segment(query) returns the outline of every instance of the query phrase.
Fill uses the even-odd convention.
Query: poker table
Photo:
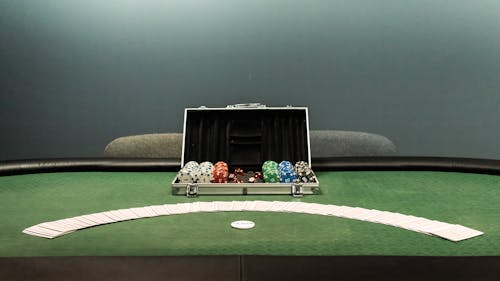
[[[202,196],[193,198],[171,195],[171,183],[179,166],[178,160],[168,159],[60,159],[13,161],[0,162],[0,219],[2,226],[0,233],[0,280],[165,280],[274,280],[278,279],[353,280],[375,279],[398,280],[499,280],[500,274],[500,160],[423,157],[343,157],[338,158],[312,159],[313,167],[320,182],[321,194],[297,198],[281,195]],[[46,239],[23,234],[22,230],[38,223],[109,210],[172,203],[225,200],[263,200],[294,201],[353,206],[395,212],[464,225],[485,232],[481,236],[459,242],[454,242],[390,226],[342,218],[303,214],[260,212],[225,212],[184,214],[134,220],[89,228],[53,239]],[[232,220],[254,220],[256,227],[249,230],[237,230],[230,227]]]

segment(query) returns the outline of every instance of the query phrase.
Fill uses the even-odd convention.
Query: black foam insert
[[[200,162],[205,161],[217,162],[223,161],[234,167],[239,167],[258,170],[264,161],[269,160],[280,161],[287,160],[293,163],[297,161],[308,161],[308,142],[306,109],[249,109],[237,110],[233,109],[209,110],[187,110],[184,139],[185,143],[184,154],[184,163],[193,160]]]

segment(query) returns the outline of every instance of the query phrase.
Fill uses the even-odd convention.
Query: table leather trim
[[[315,171],[430,171],[448,171],[500,175],[500,160],[469,158],[435,157],[393,156],[375,156],[371,157],[344,157],[312,158],[312,166]],[[167,171],[173,172],[178,171],[181,159],[159,158],[55,158],[53,159],[33,159],[0,161],[0,175],[8,175],[55,172],[90,171]]]

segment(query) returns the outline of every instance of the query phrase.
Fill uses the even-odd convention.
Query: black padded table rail
[[[441,157],[385,156],[375,156],[371,157],[344,157],[312,158],[312,166],[315,171],[434,171],[448,171],[500,175],[500,160],[485,159]],[[10,175],[36,173],[51,172],[92,171],[177,171],[180,166],[180,159],[172,158],[56,158],[52,159],[33,159],[0,161],[0,175]]]
[[[500,175],[500,160],[488,159],[464,158],[442,157],[428,157],[406,156],[375,156],[371,157],[342,157],[320,158],[313,158],[312,163],[313,169],[319,171],[323,170],[334,171],[425,171],[441,171],[464,172],[486,174]]]
[[[53,159],[34,159],[16,160],[0,161],[0,175],[11,175],[37,173],[50,172],[65,172],[88,171],[149,171],[153,172],[162,171],[177,171],[180,166],[180,159],[160,158],[148,159],[150,158],[55,158]]]

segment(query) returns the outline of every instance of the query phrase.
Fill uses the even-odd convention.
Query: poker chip
[[[184,168],[180,169],[177,175],[177,177],[180,183],[193,183],[197,181],[198,179],[198,173],[199,175],[198,170],[187,167],[182,167]]]
[[[291,183],[297,180],[297,174],[293,165],[291,162],[284,160],[278,165],[278,170],[280,178],[280,182],[285,183]]]
[[[278,166],[277,162],[270,160],[263,162],[262,169],[262,174],[264,182],[269,183],[276,183],[280,182],[280,175],[278,170]]]
[[[309,182],[316,182],[316,176],[311,168],[307,162],[303,161],[298,161],[295,165],[295,170],[297,174],[297,177],[298,181],[306,183]]]
[[[229,181],[232,183],[242,183],[247,182],[246,179],[246,175],[243,169],[238,167],[236,168],[235,168],[233,173],[231,173],[235,176]]]
[[[212,179],[211,179],[213,183],[226,183],[228,182],[229,172],[227,163],[226,163],[222,161],[218,161],[220,162],[215,163],[213,167],[212,175]]]
[[[257,173],[256,171],[253,177],[254,179],[254,183],[263,183],[264,181],[263,182],[263,177],[262,173],[257,171]]]
[[[214,164],[208,161],[206,161],[199,164],[200,169],[201,168],[213,169],[214,165]]]
[[[199,167],[199,166],[198,162],[194,161],[191,161],[187,162],[184,166],[184,168],[195,168]]]
[[[244,170],[241,168],[236,168],[234,172],[235,175],[242,175],[244,174]]]

